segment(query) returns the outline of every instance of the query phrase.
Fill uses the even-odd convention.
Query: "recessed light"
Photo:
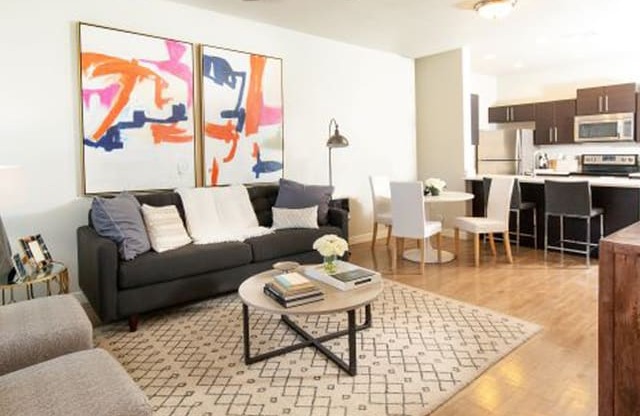
[[[523,62],[519,61],[519,62],[514,63],[513,67],[516,69],[520,69],[524,67],[525,66]]]
[[[489,54],[485,54],[483,57],[484,60],[493,60],[497,58],[496,54],[492,53],[487,53]]]

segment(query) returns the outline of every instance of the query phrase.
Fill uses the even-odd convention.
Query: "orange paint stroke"
[[[214,157],[213,159],[211,173],[210,178],[210,182],[212,186],[216,186],[218,184],[219,174],[220,169],[216,158]]]
[[[170,143],[187,143],[193,141],[193,136],[189,135],[185,135],[186,129],[179,128],[176,124],[167,125],[165,124],[151,124],[150,127],[154,140],[154,144],[158,144],[163,142]]]
[[[220,125],[213,123],[205,123],[205,135],[214,139],[222,140],[226,143],[232,143],[232,145],[227,156],[223,158],[223,162],[227,163],[234,159],[236,153],[238,140],[239,140],[239,135],[234,124],[230,120],[224,125]]]
[[[260,151],[258,143],[254,142],[253,145],[252,157],[257,159],[258,156]]]
[[[262,81],[264,70],[266,63],[266,57],[257,55],[251,55],[250,60],[250,64],[251,72],[247,94],[246,107],[246,118],[245,133],[247,137],[258,132],[262,106]]]
[[[155,91],[154,102],[158,109],[162,108],[171,99],[162,99],[162,91],[168,86],[167,82],[159,75],[150,69],[140,66],[135,59],[128,61],[102,54],[92,53],[83,53],[81,59],[81,67],[84,74],[88,77],[116,76],[121,87],[111,108],[92,137],[96,141],[100,139],[112,125],[128,102],[132,91],[138,82],[145,79],[153,79],[155,84]]]

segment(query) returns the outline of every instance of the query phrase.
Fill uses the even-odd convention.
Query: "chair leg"
[[[418,247],[420,251],[420,271],[421,275],[424,275],[425,263],[425,241],[426,240],[422,239],[418,241]]]
[[[537,209],[534,207],[532,211],[533,211],[533,225],[534,245],[534,249],[537,250],[538,248],[537,229]]]
[[[460,246],[459,239],[459,228],[455,227],[454,230],[454,249],[456,257],[460,256],[459,255],[459,244]]]
[[[399,255],[403,257],[405,244],[405,239],[402,237],[400,237],[399,242]]]
[[[549,216],[545,212],[544,225],[544,261],[548,260],[547,259],[548,243],[548,222]]]
[[[477,268],[479,266],[480,248],[480,239],[479,234],[475,233],[474,234],[474,263]]]
[[[442,263],[442,233],[440,232],[438,233],[437,234],[437,257],[438,263]]]
[[[398,242],[399,242],[397,236],[393,238],[391,249],[392,247],[392,271],[395,273],[397,269],[397,264],[398,246],[397,248]]]
[[[491,251],[493,256],[495,257],[497,256],[497,252],[494,238],[493,233],[488,233],[488,235]]]
[[[520,217],[521,211],[518,209],[516,212],[516,252],[519,252],[520,242]]]
[[[509,263],[513,263],[513,261],[509,237],[509,230],[506,230],[503,234],[503,239],[505,250],[507,257],[507,259]]]
[[[391,238],[392,232],[392,227],[393,226],[389,225],[387,227],[387,238],[386,242],[387,246],[389,246]]]
[[[586,266],[589,267],[590,265],[590,261],[591,241],[591,217],[587,218],[587,236],[586,243],[587,241],[586,248]]]
[[[373,232],[371,246],[372,251],[375,247],[377,236],[378,227],[378,223],[376,222],[374,222],[373,228]]]
[[[560,215],[559,219],[560,221],[560,245],[561,259],[561,263],[563,263],[564,259],[564,216]]]

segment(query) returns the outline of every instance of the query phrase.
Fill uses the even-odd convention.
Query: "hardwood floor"
[[[461,258],[442,265],[426,264],[424,277],[420,275],[418,264],[399,258],[397,274],[391,272],[391,250],[380,240],[372,253],[370,242],[352,246],[352,261],[363,266],[377,269],[387,278],[536,323],[543,327],[542,331],[491,368],[432,414],[436,416],[460,415],[465,416],[499,415],[520,416],[597,416],[597,296],[598,272],[597,261],[586,269],[583,257],[566,255],[561,265],[559,253],[550,253],[546,264],[543,259],[543,252],[521,247],[519,253],[514,251],[514,264],[508,264],[503,249],[499,248],[497,258],[492,257],[488,244],[482,244],[480,268],[474,268],[472,240],[461,241]],[[453,251],[453,239],[444,238],[443,249]]]

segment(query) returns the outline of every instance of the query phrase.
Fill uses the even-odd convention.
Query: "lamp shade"
[[[326,144],[327,148],[335,148],[348,147],[349,143],[348,139],[340,134],[338,125],[334,118],[330,122],[329,128],[330,136]],[[335,124],[335,129],[332,135],[331,133],[331,125]]]

